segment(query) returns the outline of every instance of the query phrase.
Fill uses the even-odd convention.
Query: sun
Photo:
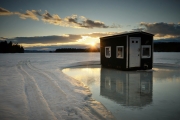
[[[92,42],[90,44],[92,47],[96,45],[94,44],[96,43]]]

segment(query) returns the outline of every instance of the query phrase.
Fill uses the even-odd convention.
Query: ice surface
[[[81,65],[82,62],[87,61],[85,65],[89,66],[89,63],[97,64],[100,59],[100,53],[25,53],[23,54],[0,54],[0,120],[9,119],[14,119],[12,120],[21,119],[28,119],[32,120],[36,119],[40,120],[67,119],[82,119],[86,120],[91,119],[114,119],[111,113],[99,102],[92,99],[91,96],[92,94],[88,87],[79,81],[75,79],[64,74],[61,70],[66,67],[71,66]],[[173,64],[180,65],[180,57],[179,53],[154,53],[154,63]]]
[[[67,119],[82,119],[86,120],[91,119],[114,119],[110,112],[100,103],[96,101],[91,98],[91,93],[89,90],[89,88],[82,83],[62,73],[61,68],[70,64],[77,63],[82,61],[86,61],[99,60],[99,53],[73,53],[75,54],[67,53],[63,54],[47,53],[40,53],[36,54],[27,53],[23,54],[0,54],[0,120],[9,119],[17,120],[15,119],[46,120],[53,120],[60,119],[58,120]]]
[[[179,114],[180,110],[180,105],[179,103],[180,95],[178,94],[180,90],[180,66],[178,61],[180,56],[180,53],[155,53],[154,66],[152,70],[125,71],[104,68],[98,65],[98,61],[86,62],[82,62],[77,64],[77,66],[73,65],[69,68],[63,69],[63,72],[76,79],[81,81],[90,88],[90,90],[92,93],[92,98],[102,103],[107,109],[111,111],[114,116],[117,120],[121,119],[124,120],[150,120],[159,119],[168,120],[172,119],[175,120],[179,120],[180,116]],[[170,57],[168,60],[168,56]]]
[[[124,120],[152,120],[156,119],[169,120],[173,119],[174,120],[179,120],[180,116],[179,114],[180,110],[180,106],[179,102],[180,98],[179,91],[180,93],[180,66],[172,62],[170,63],[155,63],[153,70],[124,71],[117,70],[105,68],[98,65],[93,62],[88,62],[90,64],[95,64],[88,67],[87,62],[82,63],[81,61],[81,66],[76,66],[68,68],[63,69],[63,72],[76,79],[82,81],[86,85],[87,85],[92,93],[92,98],[102,103],[107,109],[111,111],[114,116],[117,120],[121,119]],[[86,66],[82,66],[83,64]]]

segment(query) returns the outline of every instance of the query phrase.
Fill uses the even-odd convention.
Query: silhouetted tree
[[[55,52],[99,52],[100,50],[99,49],[95,49],[94,47],[94,49],[90,48],[85,49],[79,48],[63,48],[59,49],[56,49]]]
[[[16,44],[14,44],[10,41],[8,44],[7,41],[1,41],[0,44],[0,53],[24,53],[24,49],[23,46],[18,45],[18,43]]]

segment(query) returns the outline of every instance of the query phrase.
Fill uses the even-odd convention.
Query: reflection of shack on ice
[[[101,59],[101,65],[105,67],[114,68],[123,70],[140,69],[152,69],[153,65],[153,34],[148,33],[144,32],[133,32],[129,33],[121,34],[118,35],[108,36],[100,38]]]
[[[153,82],[152,84],[153,78],[153,73],[152,71],[146,72],[126,72],[102,68],[101,71],[101,83],[100,94],[105,97],[110,99],[118,103],[128,106],[145,106],[152,103],[152,96]]]

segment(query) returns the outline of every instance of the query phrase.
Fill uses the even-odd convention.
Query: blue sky
[[[162,39],[175,40],[180,40],[180,17],[179,13],[180,9],[180,0],[93,0],[89,1],[85,0],[12,0],[0,0],[0,40],[5,40],[9,41],[16,42],[23,45],[27,49],[34,49],[51,50],[62,47],[91,47],[91,45],[99,43],[99,37],[108,35],[117,34],[123,32],[137,30],[141,30],[155,34],[154,40]]]

